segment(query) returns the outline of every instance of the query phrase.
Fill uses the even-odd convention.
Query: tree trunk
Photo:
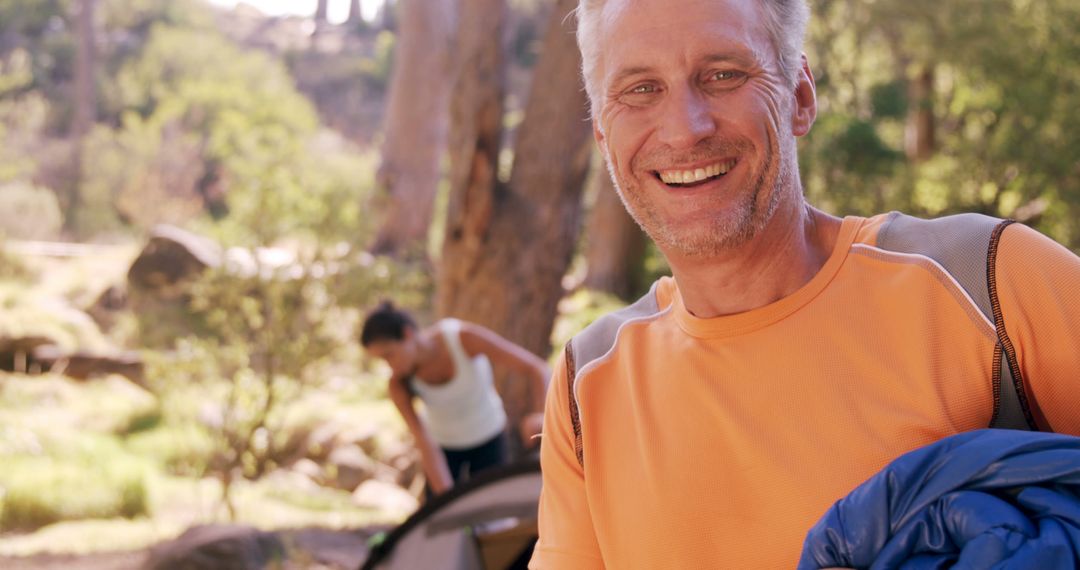
[[[908,110],[905,133],[905,149],[908,159],[914,161],[923,161],[933,156],[936,148],[935,135],[935,119],[933,108],[934,74],[932,67],[928,63],[914,78],[909,80],[908,97]]]
[[[397,29],[397,12],[400,8],[399,3],[406,2],[410,0],[384,0],[382,5],[377,14],[376,19],[378,29],[394,31]]]
[[[440,166],[448,134],[448,112],[454,11],[453,0],[403,0],[400,8],[401,26],[388,98],[384,130],[386,138],[382,148],[382,161],[377,174],[377,183],[385,199],[385,215],[372,248],[373,253],[400,255],[414,248],[423,250],[432,218],[436,192],[440,177]]]
[[[81,139],[90,129],[95,121],[96,107],[95,68],[96,64],[94,18],[96,0],[78,0],[77,35],[74,92],[74,111],[70,129],[70,133],[74,139]]]
[[[324,25],[328,23],[328,0],[318,0],[316,10],[314,17],[316,25]]]
[[[346,23],[350,25],[359,24],[362,20],[361,4],[359,0],[351,0]]]
[[[79,0],[77,4],[77,37],[73,92],[73,114],[69,129],[71,144],[71,175],[69,181],[68,198],[65,205],[65,225],[69,230],[77,224],[77,213],[81,205],[81,189],[83,150],[84,138],[95,122],[97,102],[96,91],[96,36],[94,26],[96,0]]]
[[[589,288],[613,294],[625,301],[631,301],[638,295],[643,284],[643,261],[647,243],[645,234],[627,212],[616,190],[608,173],[602,164],[597,164],[599,171],[594,174],[592,183],[595,194],[595,201],[589,213],[586,223],[586,250],[587,272],[584,285]]]
[[[501,47],[490,40],[499,37],[506,12],[502,0],[465,0],[460,29],[461,73],[453,93],[451,151],[451,189],[444,245],[438,274],[437,313],[481,323],[544,358],[551,352],[550,339],[557,303],[564,293],[561,282],[571,258],[580,223],[581,193],[591,154],[587,102],[579,80],[579,56],[568,16],[577,0],[559,0],[552,13],[515,146],[513,170],[508,183],[499,182],[496,175],[501,126],[504,85]],[[513,427],[530,404],[525,382],[501,380],[499,386]]]

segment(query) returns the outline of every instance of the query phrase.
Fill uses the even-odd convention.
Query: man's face
[[[743,244],[764,228],[781,201],[798,199],[794,135],[802,135],[810,126],[792,118],[798,109],[795,87],[784,79],[756,0],[611,0],[605,7],[599,37],[600,57],[597,77],[598,111],[593,128],[628,209],[663,251],[691,256],[711,255]]]

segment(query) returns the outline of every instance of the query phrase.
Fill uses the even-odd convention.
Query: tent
[[[540,465],[534,457],[507,466],[488,470],[428,502],[373,547],[361,570],[511,570],[526,569],[537,537],[537,508],[541,486]]]

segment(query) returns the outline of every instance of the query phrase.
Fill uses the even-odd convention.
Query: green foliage
[[[221,159],[228,158],[237,150],[244,150],[241,130],[253,129],[252,138],[273,143],[278,136],[310,133],[316,123],[314,113],[307,101],[295,91],[288,73],[281,63],[260,52],[242,50],[215,31],[155,24],[138,58],[125,65],[118,73],[117,81],[120,100],[126,109],[131,109],[146,117],[156,117],[160,120],[179,119],[187,126],[201,129],[208,136],[211,156]]]
[[[815,202],[843,213],[870,214],[889,209],[903,209],[916,214],[934,215],[973,210],[1001,216],[1018,215],[1067,245],[1080,248],[1080,233],[1074,229],[1080,212],[1080,180],[1075,150],[1080,143],[1080,119],[1074,111],[1080,103],[1080,39],[1074,32],[1080,25],[1080,5],[1070,0],[989,0],[977,3],[942,3],[929,0],[826,0],[816,5],[808,42],[811,63],[818,72],[819,115],[817,123],[803,145],[803,173],[808,195]],[[920,107],[932,112],[935,144],[930,159],[905,158],[905,131],[912,127],[908,118]],[[931,94],[927,101],[909,99],[908,89],[926,69],[932,73]]]
[[[99,8],[105,28],[111,30],[122,30],[126,33],[135,33],[145,39],[145,34],[156,24],[163,24],[178,27],[200,29],[211,29],[214,25],[214,14],[207,2],[199,0],[105,0],[99,3]]]
[[[552,337],[553,354],[550,359],[557,358],[565,345],[571,338],[597,319],[608,313],[621,308],[627,305],[612,294],[586,289],[581,289],[560,302],[559,313],[553,328]]]
[[[81,206],[77,213],[77,227],[86,235],[123,231],[128,225],[144,230],[160,223],[182,225],[201,215],[204,209],[204,201],[198,184],[204,173],[197,134],[185,131],[176,124],[158,125],[129,113],[122,128],[117,130],[101,126],[94,129],[83,144],[83,178],[80,188]]]
[[[108,344],[94,322],[83,313],[75,311],[44,294],[20,283],[0,283],[0,335],[14,338],[23,337],[44,337],[64,349],[101,350]]]
[[[204,474],[216,450],[215,443],[212,436],[206,428],[191,421],[184,422],[173,421],[168,424],[160,424],[152,429],[137,432],[126,437],[126,447],[134,454],[161,466],[166,473],[179,476],[198,477]]]
[[[21,531],[32,530],[58,521],[91,518],[134,517],[149,514],[149,508],[144,463],[129,456],[112,440],[86,435],[62,443],[46,441],[44,454],[1,454],[3,466],[0,470],[0,485],[5,491],[0,499],[0,531]]]
[[[6,488],[0,512],[0,531],[28,531],[60,521],[93,518],[134,517],[148,514],[147,491],[141,474],[112,468],[104,469],[95,463],[59,464],[48,459],[41,461],[31,460],[11,463],[10,468],[25,476],[2,481]]]
[[[6,60],[9,65],[13,61],[27,57],[28,67],[20,64],[21,72],[29,71],[28,77],[24,76],[7,94],[19,94],[31,89],[40,89],[50,97],[61,98],[65,83],[71,76],[74,48],[73,37],[68,31],[70,27],[71,0],[0,0],[0,31],[7,39],[0,46],[0,60]],[[6,94],[0,88],[0,97]]]
[[[55,195],[51,190],[19,182],[0,184],[0,233],[10,238],[29,240],[40,240],[55,239],[58,235],[63,222],[59,204]]]
[[[0,146],[0,183],[11,182],[27,183],[34,174],[36,160],[40,159],[43,134],[46,126],[49,104],[40,94],[31,92],[23,95],[6,97],[0,94],[0,135],[5,143]],[[0,81],[4,80],[7,70],[0,70]]]
[[[384,93],[388,87],[393,67],[394,55],[394,47],[396,43],[396,37],[394,33],[385,29],[376,35],[374,56],[361,60],[359,69],[366,84],[374,93]]]
[[[34,271],[26,265],[19,256],[9,251],[5,244],[6,237],[0,232],[0,282],[7,281],[17,283],[24,283],[32,281],[35,275]],[[6,309],[6,305],[0,305],[0,314]],[[0,317],[0,321],[4,320]]]

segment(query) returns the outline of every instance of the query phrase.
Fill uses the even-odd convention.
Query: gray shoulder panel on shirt
[[[924,220],[893,211],[878,234],[877,244],[881,249],[902,253],[918,254],[931,258],[943,267],[961,286],[990,321],[994,321],[987,281],[987,263],[989,246],[994,229],[1002,220],[979,214],[959,214],[931,220]]]
[[[926,221],[893,211],[878,234],[877,245],[881,249],[903,253],[919,254],[933,259],[960,284],[980,310],[994,324],[999,340],[995,352],[995,367],[1001,371],[993,380],[995,407],[990,427],[1016,429],[1036,429],[1020,395],[1024,389],[1022,377],[1018,379],[1014,376],[1006,353],[1002,350],[1001,337],[1005,334],[1002,315],[995,314],[990,282],[994,268],[991,258],[991,245],[1000,234],[995,235],[995,228],[1008,223],[1003,220],[984,215],[971,213],[954,215]]]
[[[608,314],[595,321],[570,340],[570,344],[577,370],[581,370],[589,363],[605,355],[614,345],[618,331],[623,324],[630,320],[648,316],[658,312],[659,308],[656,296],[656,283],[654,283],[649,292],[634,303],[617,311]]]

